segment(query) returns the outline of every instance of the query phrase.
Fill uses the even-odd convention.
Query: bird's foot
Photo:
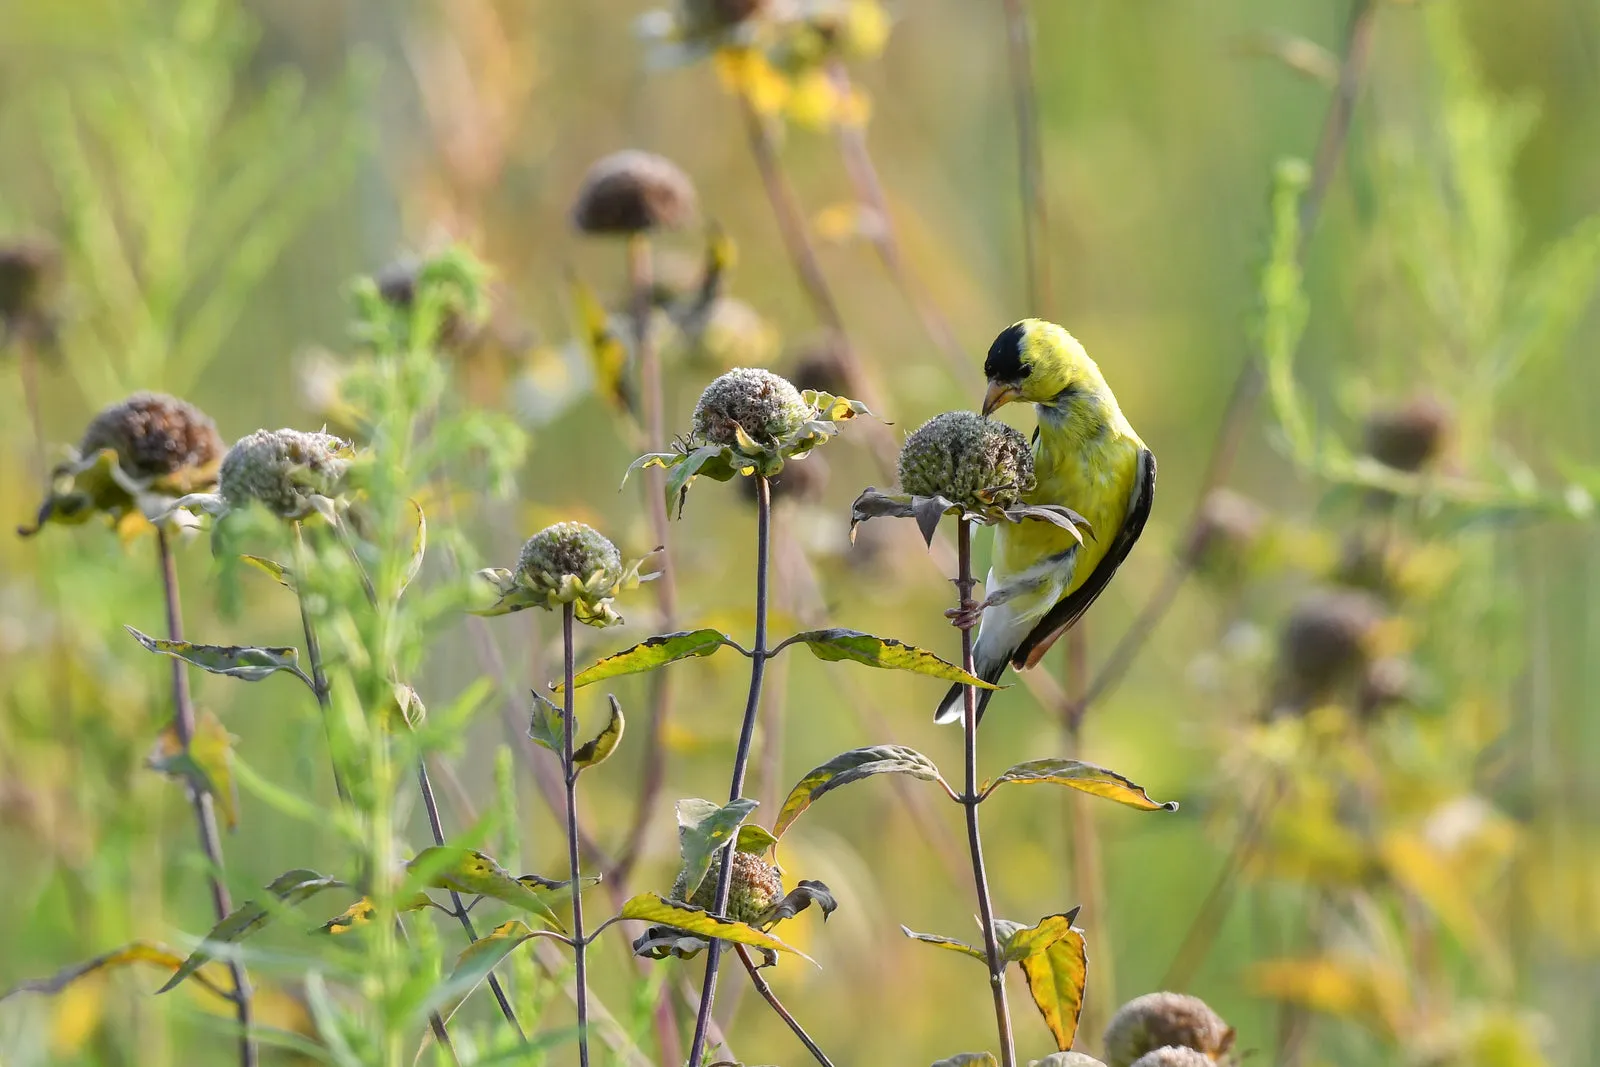
[[[945,610],[945,616],[950,619],[953,626],[963,630],[969,630],[979,623],[985,609],[990,606],[987,600],[976,603],[970,603],[961,607]]]

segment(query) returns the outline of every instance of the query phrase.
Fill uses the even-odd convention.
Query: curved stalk
[[[224,861],[213,796],[209,793],[190,784],[187,788],[195,816],[200,845],[208,864],[208,879],[215,917],[220,921],[233,911],[230,894],[223,879]],[[252,1033],[252,993],[246,970],[241,962],[232,959],[228,964],[235,986],[233,999],[239,1026],[239,1061],[242,1067],[255,1067],[259,1059],[258,1047]],[[183,641],[180,596],[174,556],[164,527],[157,526],[157,547],[163,583],[168,636],[173,641]],[[171,664],[174,711],[173,726],[180,749],[189,751],[195,729],[195,717],[186,664],[174,657]]]
[[[977,704],[975,687],[967,686],[964,691],[964,739],[965,785],[960,801],[965,810],[969,845],[1001,1050],[1001,1067],[1015,1067],[1016,1057],[1004,975],[1004,962],[1000,955],[982,849],[978,810],[982,798],[978,792],[977,759]],[[961,519],[958,524],[958,570],[957,585],[961,609],[972,607],[971,524]],[[962,628],[963,667],[970,675],[974,670],[971,629]]]
[[[784,1006],[761,974],[745,946],[739,945],[736,950],[756,990],[793,1033],[808,1049],[821,1067],[834,1067],[831,1061],[795,1018]]]
[[[767,628],[771,502],[770,484],[764,475],[756,474],[758,511],[756,614],[754,640],[750,651],[751,678],[732,775],[729,802],[741,799],[761,695],[767,652]],[[723,942],[713,939],[708,950],[705,974],[688,1063],[696,1066],[701,1062],[713,1008]],[[720,916],[725,914],[730,891],[733,866],[731,859],[735,841],[731,840],[722,852],[713,913]]]
[[[573,931],[572,935],[576,966],[575,983],[580,1067],[589,1067],[587,974],[587,947],[584,930],[576,790],[579,772],[574,760],[574,606],[569,602],[563,606],[564,696],[563,762]]]

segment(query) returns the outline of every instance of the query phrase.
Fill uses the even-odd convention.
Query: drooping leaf
[[[97,972],[138,963],[148,963],[174,972],[183,966],[183,956],[167,946],[156,942],[140,940],[132,942],[114,950],[65,968],[48,978],[25,980],[0,994],[0,1002],[20,993],[57,994],[82,978]],[[231,997],[231,990],[221,987],[205,973],[193,974],[195,980],[216,995],[226,998]]]
[[[758,805],[758,801],[742,798],[722,806],[703,799],[691,798],[678,801],[676,808],[681,860],[680,869],[674,887],[674,895],[683,899],[691,899],[709,870],[713,855],[734,839],[744,821]]]
[[[1087,959],[1083,932],[1072,925],[1077,909],[1067,913],[1046,917],[1034,926],[1015,930],[1003,941],[1006,961],[1018,963],[1024,973],[1031,996],[1061,1051],[1069,1051],[1075,1037],[1082,1008],[1086,981]]]
[[[652,893],[643,893],[626,901],[620,913],[622,918],[663,924],[700,937],[728,941],[756,948],[792,954],[812,962],[808,956],[772,935],[761,931],[750,925],[719,917],[699,908]]]
[[[189,781],[193,788],[210,793],[226,827],[231,831],[237,827],[237,787],[232,774],[232,738],[215,714],[208,709],[198,715],[188,751],[184,753],[174,726],[169,723],[159,736],[146,764],[153,769]]]
[[[793,788],[781,807],[772,830],[773,837],[780,838],[795,819],[822,795],[832,790],[870,776],[887,773],[906,774],[916,778],[945,783],[937,768],[927,757],[912,749],[896,745],[861,747],[845,752],[808,772]]]
[[[1014,765],[993,781],[985,783],[980,792],[985,797],[999,786],[1012,783],[1027,784],[1047,783],[1061,785],[1142,810],[1157,810],[1174,811],[1179,808],[1177,802],[1158,803],[1149,798],[1144,789],[1121,775],[1093,764],[1064,758],[1044,758]]]
[[[334,935],[344,934],[355,928],[368,925],[376,909],[370,898],[362,897],[355,902],[339,915],[325,922],[318,928],[318,932]],[[430,907],[446,910],[422,892],[417,892],[398,907],[401,912],[417,911]]]
[[[623,735],[625,722],[619,701],[613,696],[609,696],[611,714],[607,724],[596,737],[578,748],[574,752],[574,765],[581,769],[591,767],[604,761],[615,751]]]
[[[755,824],[741,825],[735,847],[737,851],[762,855],[777,843],[777,838],[763,827]]]
[[[714,629],[707,628],[655,636],[630,648],[600,660],[577,674],[574,679],[574,688],[580,688],[609,678],[650,671],[683,659],[712,655],[725,645],[737,645],[726,634]],[[551,690],[559,694],[564,688],[564,683],[552,683]]]
[[[436,1011],[447,1022],[467,998],[487,976],[517,948],[535,936],[535,931],[521,920],[513,919],[498,926],[462,951],[451,973],[427,996],[418,1012],[419,1018],[425,1019],[429,1011]]]
[[[427,545],[427,525],[424,511],[420,503],[413,498],[410,502],[416,513],[416,525],[412,540],[411,551],[396,594],[397,600],[404,593],[420,572],[423,564]]]
[[[298,666],[298,651],[291,647],[228,646],[208,645],[154,638],[128,625],[127,631],[149,651],[176,657],[209,672],[258,682],[281,670],[293,673],[311,687],[311,682]]]
[[[837,903],[825,884],[816,880],[801,880],[796,887],[762,913],[755,924],[765,929],[776,923],[790,919],[813,904],[820,908],[825,922],[837,907]]]
[[[408,866],[421,873],[425,885],[466,894],[488,896],[535,915],[558,932],[564,929],[556,913],[534,889],[515,878],[486,853],[452,846],[434,846],[422,850]]]
[[[981,962],[987,963],[987,958],[984,950],[976,948],[961,941],[937,935],[921,933],[902,925],[901,930],[908,938],[940,948],[965,954]]]
[[[998,1062],[993,1054],[986,1052],[969,1052],[957,1054],[946,1059],[934,1062],[931,1067],[999,1067]]]
[[[850,661],[884,669],[900,670],[991,690],[1002,688],[979,678],[927,651],[898,641],[844,628],[831,628],[804,632],[785,640],[782,644],[804,643],[820,659],[827,661]]]
[[[285,565],[266,558],[254,555],[242,554],[240,559],[258,569],[279,584],[290,590],[295,590],[295,578],[292,570]]]
[[[293,906],[326,889],[344,885],[340,881],[307,869],[294,869],[279,876],[265,888],[273,901],[272,906],[253,900],[247,901],[216,924],[175,973],[157,992],[164,994],[191,976],[216,955],[209,946],[239,942],[271,921],[276,908]]]

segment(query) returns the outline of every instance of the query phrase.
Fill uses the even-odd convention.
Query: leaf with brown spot
[[[1178,809],[1177,802],[1154,802],[1143,788],[1117,773],[1090,763],[1064,758],[1047,758],[1024,762],[1013,766],[992,781],[985,783],[980,792],[984,798],[1001,785],[1046,783],[1061,785],[1145,811],[1163,810],[1174,811]]]

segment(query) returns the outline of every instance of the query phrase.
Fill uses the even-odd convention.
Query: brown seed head
[[[789,379],[801,390],[812,390],[838,396],[848,393],[850,376],[845,354],[837,341],[827,336],[806,344],[796,353]]]
[[[1375,411],[1368,417],[1364,430],[1365,448],[1369,454],[1383,464],[1401,471],[1415,472],[1432,463],[1444,450],[1453,422],[1453,415],[1450,407],[1437,397],[1424,395],[1415,398],[1397,407]]]
[[[115,451],[121,468],[134,477],[144,479],[164,477],[212,467],[224,453],[224,446],[213,421],[191,403],[162,393],[140,392],[101,410],[90,423],[79,446],[79,453],[86,458],[106,448]]]
[[[1171,1046],[1192,1049],[1214,1060],[1224,1055],[1233,1047],[1234,1031],[1205,1002],[1196,997],[1170,992],[1157,992],[1138,997],[1122,1006],[1108,1025],[1103,1044],[1108,1067],[1130,1067],[1151,1052]],[[1174,1061],[1171,1067],[1180,1067],[1181,1061]]]
[[[735,368],[714,379],[702,393],[691,418],[694,436],[713,444],[732,445],[737,443],[736,425],[758,443],[769,444],[798,430],[811,413],[797,389],[784,378],[760,368]]]
[[[1265,508],[1249,498],[1226,488],[1217,488],[1207,495],[1198,514],[1189,547],[1190,557],[1200,569],[1232,569],[1246,562],[1249,554],[1256,546],[1268,522],[1268,514]]]
[[[1202,1052],[1184,1046],[1166,1046],[1147,1053],[1134,1062],[1133,1067],[1214,1067],[1214,1061]]]
[[[750,923],[757,921],[767,908],[784,896],[784,890],[780,871],[754,854],[736,851],[733,855],[733,867],[726,915],[736,921]],[[708,872],[689,902],[708,911],[714,908],[717,885],[720,877],[722,858],[720,853],[714,859]]]
[[[584,178],[572,211],[572,217],[577,229],[588,234],[631,234],[660,229],[678,229],[688,224],[697,211],[697,197],[691,180],[678,166],[660,155],[634,150],[624,150],[604,157],[592,165]]]
[[[60,252],[55,246],[42,240],[28,239],[0,245],[0,321],[8,325],[42,310],[39,305],[60,271]]]
[[[1283,696],[1299,703],[1326,698],[1340,685],[1354,678],[1367,662],[1370,654],[1369,639],[1384,618],[1380,603],[1368,593],[1351,590],[1323,590],[1309,594],[1298,603],[1284,626],[1279,643],[1280,684],[1286,687]]]

